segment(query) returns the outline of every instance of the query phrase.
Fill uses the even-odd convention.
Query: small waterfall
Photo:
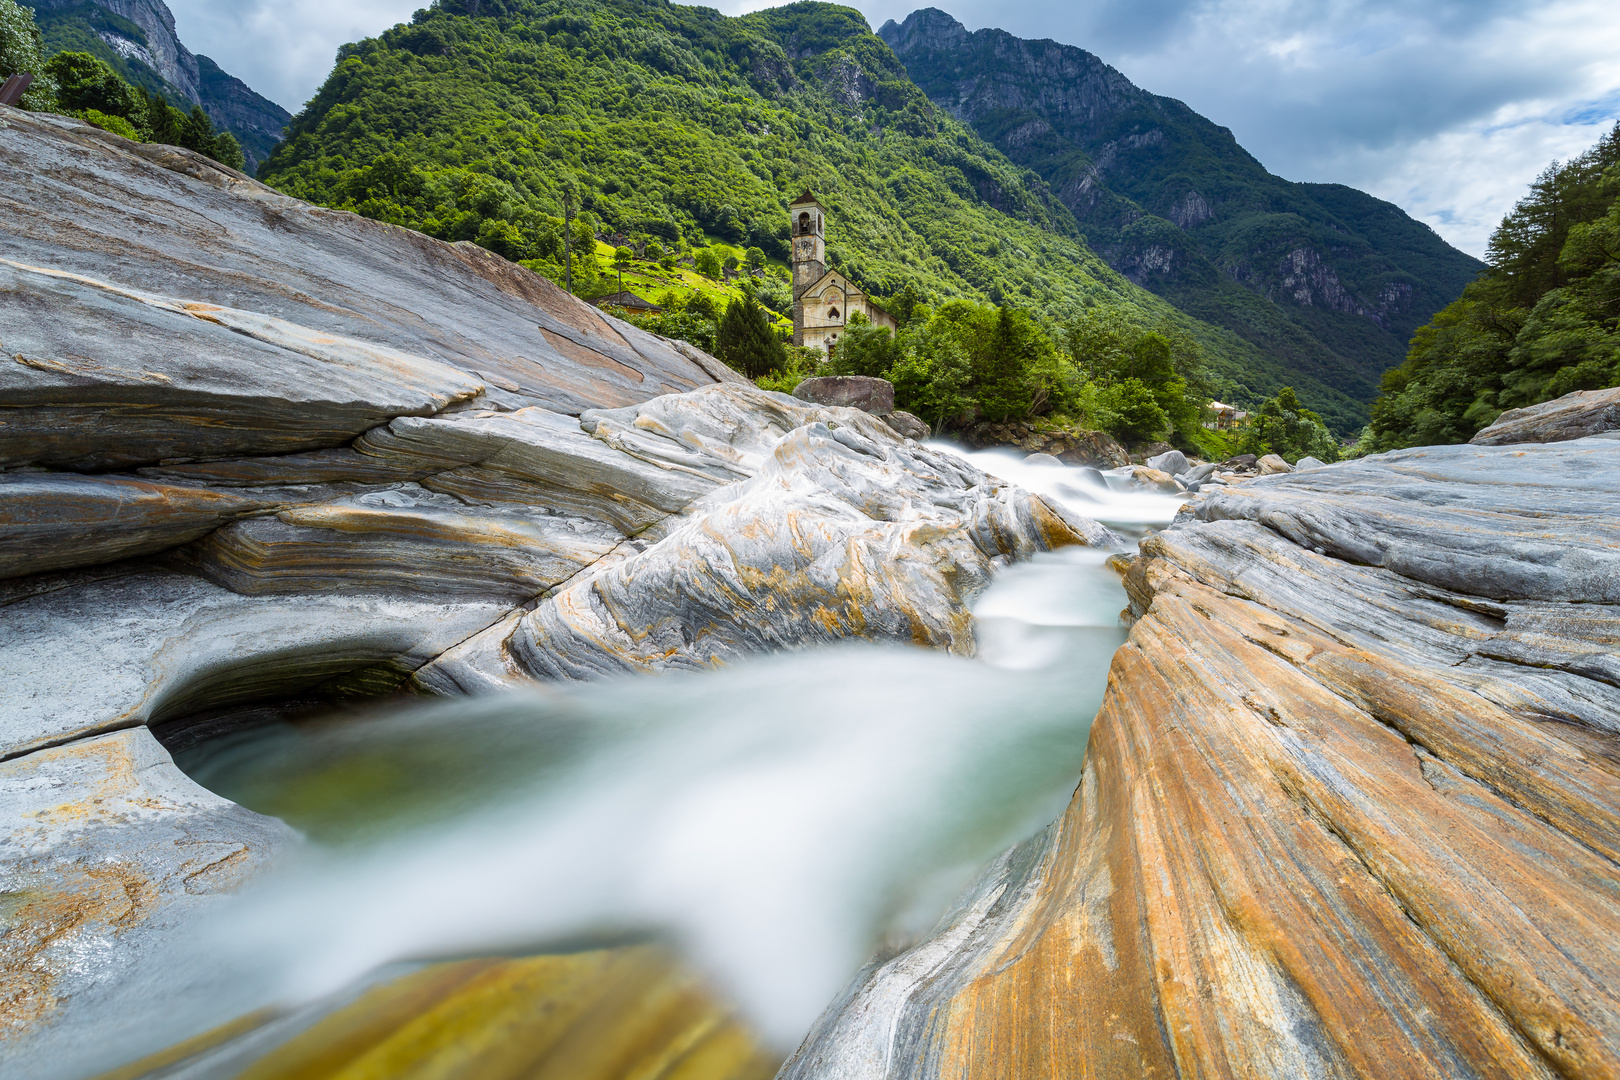
[[[603,944],[658,941],[694,963],[770,1044],[785,1054],[874,949],[895,949],[922,935],[991,857],[1055,819],[1073,791],[1112,654],[1125,637],[1118,617],[1127,600],[1104,551],[1071,548],[1007,568],[978,602],[979,660],[863,643],[765,657],[700,675],[649,677],[278,721],[179,750],[176,763],[207,788],[301,829],[310,842],[223,907],[205,932],[152,959],[174,970],[175,996],[134,1022],[147,1049],[267,1006],[287,1009],[355,986],[400,962],[561,951]],[[974,463],[1130,534],[1169,522],[1179,498],[1112,489],[1096,471],[1027,463],[1005,454],[973,453]]]

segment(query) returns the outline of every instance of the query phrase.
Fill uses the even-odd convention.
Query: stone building
[[[791,203],[789,208],[792,249],[793,343],[830,352],[852,316],[858,312],[866,315],[873,324],[893,330],[898,328],[895,319],[873,303],[862,290],[836,271],[827,268],[825,260],[825,212],[813,195],[807,191]]]

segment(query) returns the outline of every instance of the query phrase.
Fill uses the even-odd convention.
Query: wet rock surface
[[[1066,464],[1107,469],[1131,464],[1130,455],[1106,432],[1041,429],[1026,421],[1011,421],[999,424],[986,423],[974,425],[959,433],[962,441],[973,449],[1015,448],[1025,453],[1048,453]]]
[[[1345,1076],[1608,1076],[1620,1068],[1620,870],[1620,679],[1615,595],[1620,541],[1605,508],[1620,492],[1620,444],[1592,439],[1539,446],[1425,448],[1245,482],[1195,499],[1174,527],[1146,539],[1126,575],[1135,626],[1114,664],[1076,798],[1055,827],[996,866],[922,946],[870,966],[826,1015],[782,1075],[793,1077],[1276,1075]]]

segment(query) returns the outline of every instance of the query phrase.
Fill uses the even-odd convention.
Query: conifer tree
[[[786,365],[786,348],[772,330],[769,317],[750,291],[744,290],[742,297],[729,305],[721,319],[717,330],[715,351],[717,358],[754,380]]]

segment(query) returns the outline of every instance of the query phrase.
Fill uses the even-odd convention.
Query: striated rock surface
[[[11,362],[0,366],[0,396],[7,422],[0,429],[0,466],[34,465],[95,471],[156,463],[163,459],[243,453],[271,453],[336,445],[400,414],[430,415],[483,391],[480,380],[442,363],[324,333],[256,313],[132,291],[87,278],[0,262],[0,290],[8,299],[0,309],[0,339]]]
[[[974,648],[967,602],[985,586],[995,563],[1071,544],[1117,545],[1115,535],[947,455],[908,444],[880,421],[856,409],[809,409],[782,395],[720,387],[624,410],[586,413],[583,424],[632,454],[701,474],[718,463],[752,478],[717,489],[666,525],[664,537],[568,584],[515,623],[503,623],[416,676],[431,689],[502,683],[519,673],[551,679],[595,678],[623,672],[706,668],[743,655],[855,637],[895,640],[971,654]],[[773,444],[770,433],[787,429]]]
[[[1620,633],[1614,590],[1620,542],[1604,510],[1620,492],[1620,444],[1585,440],[1544,446],[1424,448],[1255,481],[1196,499],[1173,529],[1148,538],[1126,577],[1136,624],[1117,656],[1074,803],[1051,831],[1013,853],[918,947],[868,967],[783,1071],[783,1077],[1158,1076],[1600,1077],[1620,1073],[1620,675],[1614,664]]]
[[[1557,442],[1613,433],[1613,437],[1620,437],[1620,387],[1602,390],[1573,392],[1555,400],[1504,412],[1491,424],[1475,434],[1470,443],[1476,445],[1503,445],[1528,442]]]
[[[137,728],[107,734],[0,763],[0,818],[7,826],[0,838],[0,896],[3,900],[4,934],[0,941],[0,1058],[11,1076],[39,1075],[61,1069],[60,1047],[73,1047],[78,1058],[118,1032],[118,998],[163,997],[173,973],[160,961],[168,938],[181,923],[198,918],[239,882],[297,839],[292,829],[203,790],[181,773],[147,729]],[[37,1038],[49,1030],[55,1043]]]
[[[87,307],[51,308],[91,335],[110,335],[127,318],[134,333],[160,324],[225,350],[191,358],[195,363],[255,367],[275,344],[207,325],[208,306],[255,314],[266,324],[301,327],[305,342],[333,337],[405,354],[448,373],[469,395],[482,385],[488,397],[512,407],[539,405],[567,412],[623,404],[740,377],[716,362],[603,315],[545,280],[475,245],[443,243],[416,232],[300,202],[181,148],[136,144],[75,121],[5,108],[0,120],[0,260],[104,283],[85,287],[58,276],[54,290],[89,289],[76,294]],[[141,377],[118,349],[87,353],[99,365]],[[0,325],[0,347],[7,356],[27,353],[4,327]],[[189,311],[169,311],[124,294],[169,298]],[[283,390],[319,394],[327,380],[302,388],[290,375]],[[275,363],[299,361],[282,348]],[[418,392],[434,390],[417,379]]]

